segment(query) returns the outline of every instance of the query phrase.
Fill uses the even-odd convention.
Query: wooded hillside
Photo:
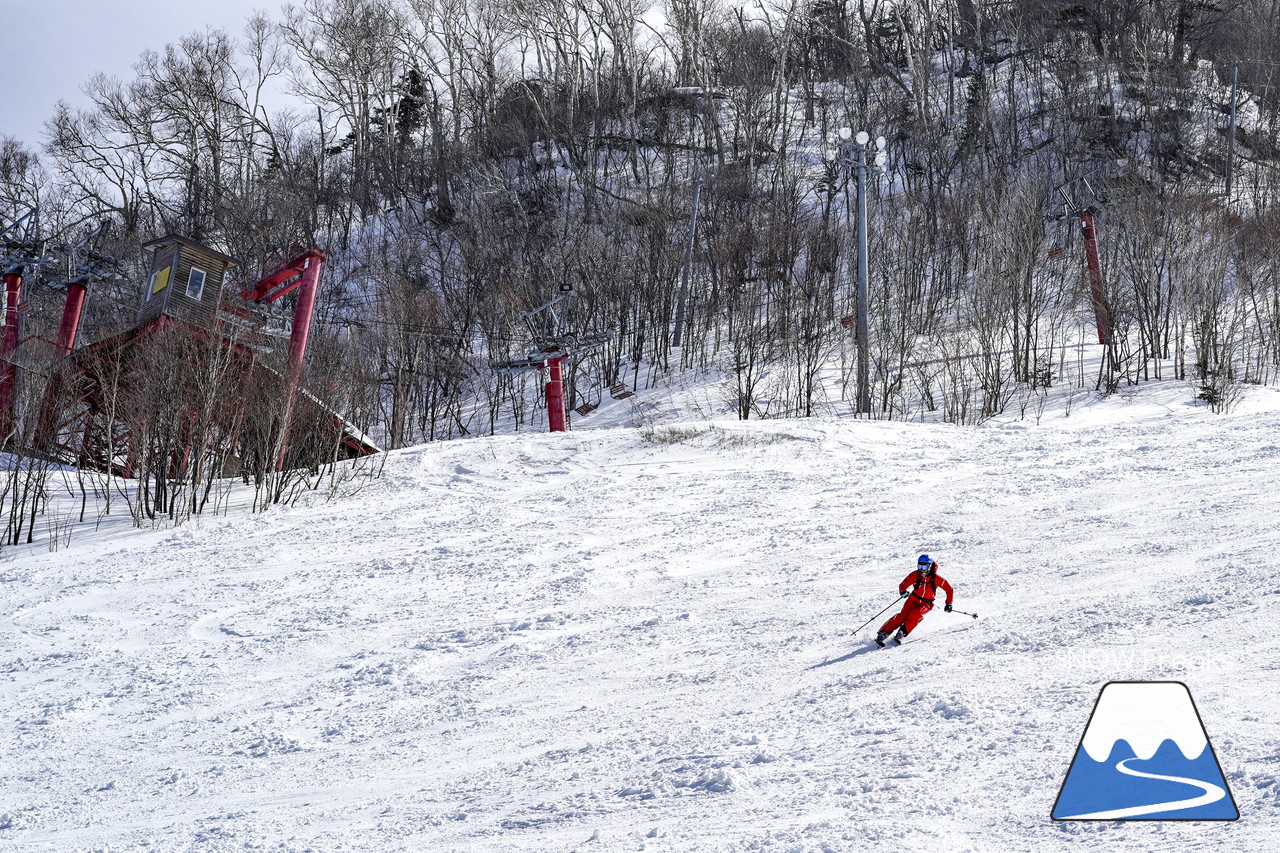
[[[488,361],[524,355],[528,335],[519,317],[571,283],[574,329],[613,330],[611,344],[575,365],[569,376],[571,408],[614,383],[661,383],[672,371],[720,370],[727,404],[742,417],[812,414],[820,368],[839,363],[851,397],[854,341],[838,320],[853,311],[853,189],[826,141],[842,125],[887,136],[888,163],[870,198],[872,395],[876,417],[978,421],[1062,379],[1061,347],[1093,324],[1077,219],[1065,217],[1055,185],[1106,166],[1093,196],[1073,200],[1095,210],[1113,334],[1109,357],[1092,384],[1102,391],[1169,374],[1195,382],[1212,405],[1228,406],[1240,382],[1272,382],[1280,365],[1276,192],[1280,145],[1280,5],[1260,2],[842,2],[831,0],[740,5],[710,0],[581,0],[308,0],[276,20],[253,18],[242,34],[199,32],[140,58],[128,80],[99,76],[85,83],[91,107],[58,109],[37,152],[7,137],[0,152],[0,221],[39,203],[48,232],[70,236],[102,216],[113,222],[112,251],[141,265],[138,245],[161,234],[179,232],[243,260],[242,284],[303,244],[329,252],[308,383],[390,447],[530,423],[534,376],[493,374]],[[132,324],[142,272],[95,291],[85,341]],[[670,346],[694,180],[702,181],[683,347]],[[1231,196],[1225,194],[1233,71],[1237,85]],[[57,294],[50,292],[27,322],[57,324]]]

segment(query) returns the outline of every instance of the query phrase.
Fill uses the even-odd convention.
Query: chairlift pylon
[[[549,432],[565,432],[567,425],[563,392],[563,362],[604,346],[611,337],[607,334],[583,334],[559,330],[561,319],[554,310],[559,303],[572,299],[573,286],[566,281],[560,285],[558,294],[548,302],[524,314],[522,318],[530,334],[530,350],[524,359],[490,361],[490,367],[497,372],[522,372],[528,370],[545,370],[544,392],[546,397]]]

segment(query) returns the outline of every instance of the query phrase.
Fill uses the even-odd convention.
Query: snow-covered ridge
[[[1126,740],[1139,760],[1147,760],[1154,756],[1163,740],[1173,740],[1186,758],[1192,760],[1198,758],[1208,743],[1186,686],[1177,682],[1156,683],[1115,683],[1105,686],[1081,745],[1094,761],[1106,761],[1117,741]]]

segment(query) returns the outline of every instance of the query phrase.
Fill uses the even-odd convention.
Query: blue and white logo
[[[1103,687],[1052,811],[1054,820],[1235,820],[1240,816],[1189,691],[1182,682],[1110,682]]]

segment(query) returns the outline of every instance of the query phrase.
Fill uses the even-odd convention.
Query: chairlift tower
[[[555,308],[565,302],[565,309],[573,293],[573,286],[566,282],[560,286],[558,294],[549,302],[524,314],[523,318],[531,336],[531,349],[524,359],[491,362],[490,367],[498,373],[511,373],[537,370],[545,373],[544,390],[548,416],[548,432],[562,432],[566,430],[566,419],[563,388],[563,361],[601,347],[609,341],[610,335],[584,334],[557,331],[563,324]]]
[[[93,283],[119,277],[124,269],[124,264],[116,258],[99,252],[98,249],[107,232],[110,223],[105,220],[74,245],[59,245],[55,248],[66,255],[66,277],[62,279],[53,279],[45,283],[53,287],[67,291],[64,309],[56,343],[55,362],[69,355],[74,349],[88,289]]]
[[[0,273],[3,277],[5,291],[3,331],[0,335],[0,377],[0,437],[7,436],[11,431],[14,423],[17,368],[14,358],[20,342],[20,316],[23,312],[22,287],[25,272],[29,269],[34,270],[50,260],[45,254],[45,242],[40,238],[39,207],[33,207],[16,221],[0,230]]]
[[[254,286],[242,293],[242,299],[256,303],[274,303],[296,289],[298,293],[290,335],[290,346],[287,365],[291,384],[296,386],[309,336],[309,331],[317,295],[318,282],[326,254],[318,248],[311,248],[300,253],[265,276]]]
[[[46,386],[36,430],[36,447],[46,449],[51,445],[56,430],[55,417],[63,389],[63,373],[58,367],[74,350],[88,290],[93,283],[120,277],[124,269],[124,263],[115,257],[100,252],[99,248],[109,228],[109,220],[104,220],[73,245],[57,244],[51,248],[66,257],[65,278],[53,278],[45,281],[46,285],[66,291],[63,315],[61,319],[51,364],[53,371]]]
[[[1080,219],[1090,281],[1091,298],[1099,345],[1108,345],[1112,339],[1105,284],[1102,274],[1096,238],[1095,215],[1098,208],[1091,205],[1078,203],[1070,189],[1075,185],[1080,185],[1089,198],[1099,202],[1103,201],[1103,195],[1090,180],[1105,177],[1105,165],[1065,182],[1053,190],[1063,198],[1064,212],[1058,219],[1075,218]]]
[[[298,293],[290,336],[290,347],[286,364],[285,377],[286,398],[281,418],[280,443],[276,463],[280,470],[284,469],[290,439],[289,432],[292,425],[293,411],[301,381],[304,357],[315,303],[320,275],[326,256],[322,250],[313,247],[300,253],[265,276],[258,283],[241,294],[244,301],[273,303],[296,289]]]

